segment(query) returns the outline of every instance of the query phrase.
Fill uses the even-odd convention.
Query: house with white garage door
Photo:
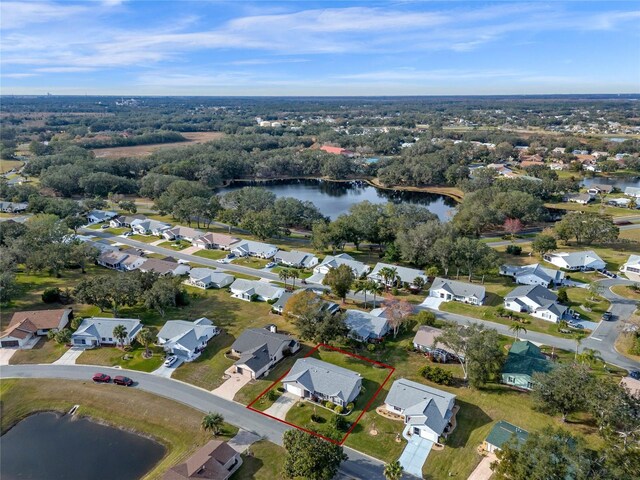
[[[362,388],[362,378],[360,374],[345,368],[311,357],[296,360],[294,365],[282,381],[285,390],[301,398],[306,398],[316,401],[328,401],[344,407],[355,400]]]
[[[429,291],[429,296],[441,299],[444,301],[457,301],[477,305],[482,305],[486,295],[485,287],[465,282],[437,277],[435,278]]]
[[[221,332],[209,319],[203,317],[192,322],[181,320],[175,320],[167,321],[157,335],[157,343],[162,346],[167,353],[178,356],[182,360],[189,362],[194,360],[200,356],[201,351],[205,349],[209,340]]]
[[[585,271],[602,270],[606,269],[606,263],[593,251],[582,251],[578,252],[569,252],[547,253],[542,257],[545,261],[564,269],[572,271]]]
[[[240,279],[236,279],[231,286],[230,290],[233,297],[247,301],[274,301],[281,297],[285,293],[284,289],[270,283],[259,281]]]
[[[215,288],[220,289],[229,286],[236,279],[231,275],[224,272],[218,271],[208,268],[192,268],[189,273],[189,277],[185,283],[202,289]]]
[[[22,348],[36,341],[35,339],[46,335],[51,330],[57,331],[63,329],[68,323],[73,310],[69,309],[51,309],[49,310],[23,311],[14,313],[8,327],[0,336],[0,347],[5,348]]]
[[[126,334],[122,344],[129,346],[143,326],[139,319],[109,318],[94,317],[84,319],[76,331],[72,334],[71,341],[74,346],[95,347],[103,345],[117,345],[119,341],[114,334],[114,328],[119,325],[125,326]]]

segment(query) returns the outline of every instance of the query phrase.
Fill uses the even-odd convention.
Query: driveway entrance
[[[72,365],[76,364],[76,361],[80,355],[84,352],[85,348],[79,347],[72,347],[64,353],[59,359],[53,362],[54,365]]]
[[[422,468],[430,452],[434,442],[426,439],[414,434],[408,437],[407,432],[409,427],[406,427],[403,435],[408,441],[408,443],[398,460],[403,467],[405,472],[418,477],[419,478],[423,478],[422,473]]]
[[[252,380],[249,375],[244,375],[241,373],[235,373],[230,369],[225,372],[229,377],[222,385],[211,391],[212,394],[228,400],[233,400],[233,399],[238,391]]]
[[[294,406],[299,399],[300,398],[288,392],[284,392],[269,408],[264,411],[264,413],[280,419],[284,420],[289,409]]]

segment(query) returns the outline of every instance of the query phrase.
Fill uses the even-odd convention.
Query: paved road
[[[281,446],[283,433],[291,427],[250,410],[242,405],[216,396],[207,391],[182,382],[141,372],[105,367],[74,365],[12,365],[0,367],[0,378],[58,378],[88,381],[97,370],[112,376],[121,375],[125,372],[136,382],[136,388],[177,401],[203,412],[215,411],[223,415],[226,421],[236,426],[253,433]],[[384,480],[383,470],[385,465],[380,461],[345,447],[345,452],[349,458],[341,466],[341,473],[349,478],[365,480]],[[111,388],[108,384],[103,388]]]
[[[618,353],[614,347],[616,335],[621,327],[622,321],[627,319],[633,311],[633,302],[613,294],[608,289],[612,284],[629,282],[621,279],[603,279],[600,283],[606,287],[604,293],[613,305],[612,310],[615,315],[614,321],[602,323],[590,338],[583,341],[579,348],[579,352],[586,348],[592,348],[598,350],[606,362],[627,369],[640,369],[640,364]],[[107,232],[85,229],[83,232],[131,246],[173,257],[191,262],[209,266],[234,273],[249,275],[275,281],[280,281],[278,275],[264,270],[260,270],[232,264],[222,264],[210,259],[187,254],[123,237],[116,236]],[[575,350],[576,344],[575,340],[534,332],[528,332],[520,337],[546,345],[571,351]],[[496,329],[502,335],[514,337],[509,327],[501,324],[450,313],[437,311],[436,315],[440,318],[462,324],[476,323]],[[359,301],[364,301],[364,295],[351,293],[348,297]],[[315,289],[328,289],[323,285],[309,284]]]
[[[530,243],[534,238],[521,238],[514,240],[498,240],[490,242],[486,242],[488,246],[493,247],[505,246],[513,243],[518,244]],[[627,230],[640,229],[640,223],[635,223],[630,225],[624,225],[617,227],[622,231]],[[635,220],[636,216],[631,217]],[[494,238],[492,237],[484,237],[487,238]],[[496,238],[502,238],[501,236]]]

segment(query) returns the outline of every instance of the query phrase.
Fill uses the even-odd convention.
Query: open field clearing
[[[109,158],[132,157],[149,155],[155,151],[162,149],[181,147],[196,144],[204,143],[218,139],[225,135],[221,132],[179,132],[189,141],[157,144],[153,144],[129,146],[96,149],[92,150],[97,158]]]

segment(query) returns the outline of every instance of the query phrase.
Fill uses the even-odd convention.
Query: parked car
[[[167,357],[164,363],[164,366],[169,367],[173,365],[178,359],[177,356],[173,355],[168,357]]]
[[[108,375],[101,373],[95,373],[92,378],[94,382],[99,383],[108,383],[111,381],[111,377]]]
[[[576,329],[584,329],[584,326],[581,324],[577,322],[573,321],[569,321],[568,324],[569,327]]]
[[[274,262],[269,262],[266,266],[265,268],[273,268],[277,266],[278,265]]]
[[[123,237],[129,237],[133,235],[133,232],[132,232],[128,231],[130,232],[125,232],[123,235]]]
[[[613,316],[611,312],[609,311],[605,312],[604,312],[601,318],[601,320],[606,321],[612,320]]]
[[[104,224],[99,228],[104,229],[110,228],[109,227],[109,225],[108,224]]]
[[[629,373],[629,377],[636,379],[636,380],[640,380],[640,371],[630,371]]]
[[[122,376],[115,376],[113,379],[113,383],[117,385],[128,386],[134,385],[133,384],[133,380],[128,377]]]

